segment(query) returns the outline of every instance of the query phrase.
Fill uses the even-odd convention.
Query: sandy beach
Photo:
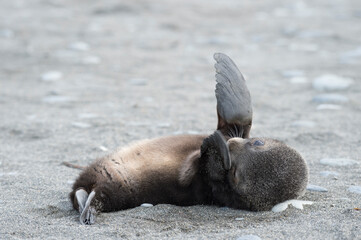
[[[324,0],[308,1],[235,1],[178,0],[130,1],[13,0],[0,1],[0,239],[244,239],[361,239],[361,40],[361,1],[328,1]],[[68,198],[73,183],[80,171],[61,165],[63,161],[86,165],[118,148],[137,140],[168,135],[212,133],[217,125],[213,52],[223,52],[231,57],[245,76],[252,98],[254,115],[251,136],[270,137],[282,140],[300,152],[308,164],[310,177],[308,190],[301,200],[314,202],[301,210],[291,206],[283,212],[252,212],[212,206],[181,207],[163,204],[150,207],[140,207],[118,212],[99,214],[95,225],[85,226],[79,223],[79,214],[73,210]]]

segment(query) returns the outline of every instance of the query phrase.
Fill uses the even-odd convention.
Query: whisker
[[[235,130],[237,138],[238,136],[239,138],[239,133],[237,125],[234,125]]]

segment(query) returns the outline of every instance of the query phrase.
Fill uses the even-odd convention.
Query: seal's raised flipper
[[[217,129],[221,131],[226,136],[248,138],[252,123],[252,107],[250,94],[243,76],[234,63],[228,56],[222,53],[215,53],[214,58],[216,61],[215,68],[217,73],[216,76],[216,88],[215,92],[217,100],[217,104],[218,124]]]

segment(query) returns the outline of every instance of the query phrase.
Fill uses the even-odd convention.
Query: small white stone
[[[26,116],[26,118],[28,121],[32,121],[36,119],[37,117],[37,115],[34,114]]]
[[[276,205],[272,208],[272,212],[278,213],[276,212],[281,212],[287,209],[290,204],[296,208],[301,210],[303,209],[303,205],[310,205],[314,203],[312,201],[294,200],[287,200],[287,201],[280,203]]]
[[[314,79],[313,84],[313,88],[319,91],[331,91],[344,90],[350,87],[350,86],[353,82],[353,80],[349,78],[346,78],[331,74],[325,74]]]
[[[310,184],[307,185],[307,190],[311,191],[322,192],[328,192],[328,190],[326,188]]]
[[[169,123],[159,123],[158,122],[157,127],[162,128],[168,128],[172,125]]]
[[[66,96],[47,96],[42,99],[43,102],[54,104],[55,103],[65,103],[69,102],[74,101],[74,98]]]
[[[312,128],[316,126],[316,123],[312,121],[303,120],[303,122],[301,119],[300,121],[296,121],[291,124],[292,127],[301,127]]]
[[[108,150],[109,149],[104,146],[99,146],[99,149],[105,152],[108,151]]]
[[[321,174],[320,175],[325,177],[332,176],[338,176],[339,174],[339,173],[331,171],[323,171],[319,173]]]
[[[144,203],[139,206],[143,207],[153,207],[153,204],[148,203]]]
[[[321,164],[326,165],[338,167],[343,166],[349,166],[358,164],[360,162],[351,159],[341,158],[324,158],[320,160],[320,162]]]
[[[72,126],[85,129],[86,128],[92,127],[91,126],[91,125],[87,123],[81,122],[72,122],[72,124],[71,122]]]
[[[351,50],[342,54],[341,53],[340,59],[341,63],[350,63],[357,62],[356,59],[361,57],[361,47],[358,47],[358,48]]]
[[[78,118],[83,119],[89,119],[98,117],[98,115],[91,113],[82,113],[78,115]]]
[[[243,235],[241,236],[236,238],[236,240],[262,240],[259,236],[253,235]]]
[[[285,8],[279,8],[281,7],[277,8],[273,11],[273,15],[277,17],[287,17],[289,14],[289,10]]]
[[[235,218],[236,221],[240,221],[244,220],[244,218]]]
[[[73,185],[75,181],[73,180],[69,180],[68,179],[67,184],[72,185]]]
[[[180,135],[185,134],[185,132],[181,130],[176,130],[178,131],[175,131],[171,134],[176,135]]]
[[[315,52],[319,50],[319,46],[315,44],[303,44],[293,43],[289,45],[289,49],[292,51],[298,51],[311,52]]]
[[[348,191],[353,192],[351,193],[361,194],[361,186],[350,186],[348,189]]]
[[[290,79],[290,83],[295,84],[303,84],[308,82],[308,79],[304,77],[293,77]]]
[[[303,77],[304,75],[304,71],[295,69],[291,70],[285,70],[280,73],[284,76],[283,77],[289,78],[298,77]]]
[[[0,177],[5,176],[15,176],[20,174],[17,172],[0,172]]]
[[[340,105],[332,104],[321,104],[317,106],[317,110],[340,110],[341,108],[341,106]]]
[[[144,97],[143,100],[145,102],[150,103],[154,102],[154,98],[150,97]]]
[[[348,98],[342,95],[338,94],[320,94],[322,95],[318,95],[313,98],[313,101],[317,103],[346,103],[350,100]]]
[[[1,29],[0,32],[0,37],[11,38],[14,36],[14,32],[12,30],[8,29]]]
[[[85,51],[89,50],[89,45],[87,43],[79,41],[80,42],[75,42],[71,44],[70,45],[69,47],[74,50],[81,51]]]
[[[62,78],[63,74],[61,72],[57,71],[50,71],[48,72],[47,72],[41,75],[41,80],[46,82],[50,82],[58,80]]]
[[[128,126],[143,127],[152,125],[148,122],[131,122],[127,123]]]
[[[138,86],[142,86],[147,84],[148,80],[144,78],[132,78],[131,80],[130,78],[128,82],[132,85]]]
[[[189,130],[188,132],[187,130],[187,134],[196,135],[196,134],[200,134],[200,132],[198,131],[193,130]]]
[[[99,64],[101,61],[99,57],[95,56],[88,56],[82,59],[82,63],[87,64]]]

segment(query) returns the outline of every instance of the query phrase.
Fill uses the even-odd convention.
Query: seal
[[[305,162],[299,153],[280,141],[268,138],[250,138],[250,132],[252,124],[252,107],[250,94],[242,75],[232,60],[224,54],[217,52],[214,56],[217,82],[215,92],[217,100],[217,113],[218,119],[217,130],[209,136],[205,135],[192,135],[172,136],[140,141],[120,149],[109,155],[96,160],[87,167],[83,171],[74,183],[70,198],[74,208],[80,213],[80,223],[85,224],[94,224],[96,214],[103,212],[117,211],[138,206],[143,203],[159,204],[164,203],[185,206],[201,204],[215,205],[257,211],[269,210],[275,205],[286,200],[298,198],[304,194],[308,180],[308,170]]]

